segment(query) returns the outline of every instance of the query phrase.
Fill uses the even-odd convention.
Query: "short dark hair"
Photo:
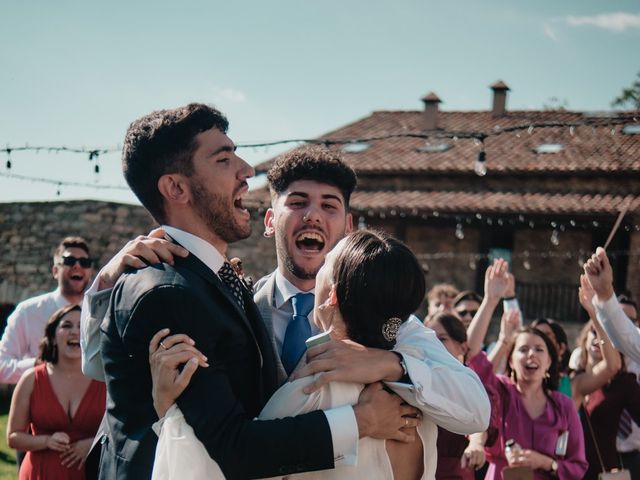
[[[345,237],[344,244],[334,261],[333,274],[339,309],[345,322],[348,338],[369,347],[391,349],[396,342],[385,339],[382,333],[383,324],[392,317],[398,317],[403,323],[418,308],[425,294],[425,281],[423,272],[419,262],[411,250],[402,242],[382,232],[367,230],[359,230]]]
[[[85,239],[79,236],[68,236],[63,239],[56,248],[54,252],[53,257],[54,264],[59,263],[61,260],[63,252],[67,249],[72,248],[78,248],[84,250],[89,257],[90,254],[88,245]]]
[[[351,195],[357,184],[357,178],[353,169],[345,163],[339,151],[319,146],[297,148],[276,158],[269,170],[267,176],[271,193],[279,195],[287,189],[291,183],[300,180],[310,180],[334,186],[340,190],[343,196],[346,208],[348,208]]]
[[[136,196],[158,223],[166,223],[167,219],[162,197],[157,186],[160,177],[169,173],[180,173],[190,177],[193,173],[192,156],[198,146],[194,138],[199,134],[214,128],[226,134],[228,127],[228,120],[220,111],[208,105],[197,103],[192,103],[185,106],[169,110],[161,110],[153,112],[133,122],[129,127],[126,134],[123,149],[122,163],[125,179]]]
[[[453,303],[455,307],[461,302],[466,300],[470,300],[474,301],[478,303],[482,303],[483,297],[476,292],[468,290],[466,290],[461,292],[454,298]]]
[[[558,354],[552,342],[544,332],[533,327],[526,327],[519,330],[516,337],[522,334],[530,334],[535,335],[543,339],[550,357],[551,363],[548,372],[549,375],[543,381],[543,390],[546,396],[550,399],[550,392],[558,390],[559,384],[559,377]],[[509,361],[515,348],[516,341],[514,341],[511,346],[507,356],[506,374],[509,376],[515,375],[515,373],[510,366]]]
[[[55,342],[56,330],[58,326],[64,317],[71,312],[81,310],[80,306],[76,304],[71,304],[56,310],[49,319],[45,327],[44,337],[42,339],[39,346],[39,358],[41,361],[56,364],[58,360],[58,349]]]
[[[456,315],[445,312],[439,312],[430,317],[426,325],[428,328],[433,323],[437,323],[441,325],[447,333],[449,337],[459,343],[463,343],[467,341],[467,331],[460,319]]]

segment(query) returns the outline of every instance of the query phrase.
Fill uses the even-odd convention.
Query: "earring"
[[[265,238],[269,238],[273,235],[273,231],[274,232],[272,228],[268,228],[268,226],[263,233],[263,235]]]
[[[546,371],[545,374],[544,378],[548,380],[549,379],[551,378],[549,371]]]
[[[382,326],[382,334],[384,338],[387,342],[391,342],[395,341],[398,332],[402,323],[401,319],[397,317],[392,317],[387,319]]]

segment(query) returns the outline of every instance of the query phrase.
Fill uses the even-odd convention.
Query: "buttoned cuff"
[[[359,436],[357,423],[354,411],[352,406],[344,406],[323,411],[326,417],[330,428],[333,443],[334,461],[336,467],[340,465],[357,465],[358,444]]]

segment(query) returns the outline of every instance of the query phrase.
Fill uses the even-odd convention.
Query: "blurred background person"
[[[69,305],[58,310],[53,314],[45,328],[45,335],[41,342],[39,359],[42,363],[27,371],[17,384],[11,403],[7,428],[7,442],[11,448],[28,451],[20,467],[19,476],[20,480],[46,479],[51,480],[81,480],[85,478],[84,463],[96,432],[105,411],[106,390],[104,383],[89,379],[81,373],[81,354],[79,341],[80,307],[76,305]]]

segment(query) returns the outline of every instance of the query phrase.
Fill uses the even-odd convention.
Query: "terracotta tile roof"
[[[613,195],[568,193],[564,194],[554,193],[484,192],[450,191],[402,191],[355,191],[351,200],[351,208],[354,212],[370,216],[376,214],[393,212],[410,216],[418,216],[424,213],[431,215],[435,212],[446,213],[477,213],[572,215],[616,215],[626,203],[630,202],[628,213],[640,214],[640,195]],[[266,209],[269,205],[270,199],[266,189],[251,191],[244,204],[252,209]]]
[[[488,169],[492,173],[518,174],[535,173],[543,174],[572,173],[614,173],[619,174],[640,173],[640,135],[621,134],[622,125],[611,126],[611,118],[615,122],[623,118],[632,123],[640,123],[640,112],[608,113],[610,117],[565,111],[510,111],[500,117],[495,117],[489,112],[453,112],[439,111],[438,116],[438,128],[448,132],[481,132],[489,134],[513,127],[555,123],[580,124],[589,121],[600,122],[601,126],[553,127],[528,129],[488,136],[484,142]],[[345,159],[361,175],[371,175],[395,173],[426,174],[473,174],[473,165],[481,145],[478,140],[471,138],[418,138],[406,136],[367,141],[369,148],[359,153],[344,153]],[[343,140],[402,135],[423,135],[423,111],[381,111],[321,136],[318,140]],[[534,149],[544,143],[556,143],[564,146],[559,153],[537,153]],[[453,148],[442,152],[422,152],[418,149],[428,144],[433,145],[447,143]],[[258,172],[265,172],[272,161],[267,161],[255,167]]]

